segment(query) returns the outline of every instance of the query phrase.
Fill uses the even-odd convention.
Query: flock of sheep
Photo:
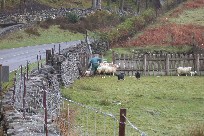
[[[117,70],[119,67],[119,65],[111,63],[103,62],[101,63],[100,63],[98,68],[97,69],[97,74],[102,75],[102,76],[100,77],[105,78],[105,75],[108,74],[110,75],[111,73],[114,77],[114,75],[118,76],[118,80],[122,80],[120,79],[124,80],[124,78],[125,74],[123,73],[117,74]],[[186,75],[186,76],[188,75],[193,76],[197,74],[197,72],[196,71],[192,71],[192,67],[178,67],[177,70],[177,74],[178,76],[182,75]],[[85,76],[92,76],[93,74],[94,73],[90,70],[89,70],[85,71],[84,77]],[[140,79],[140,74],[141,73],[137,72],[136,71],[135,76],[138,79]]]

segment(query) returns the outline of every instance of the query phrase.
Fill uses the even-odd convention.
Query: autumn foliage
[[[197,44],[201,46],[201,45],[204,41],[203,33],[204,31],[204,26],[185,25],[173,24],[167,24],[169,25],[165,25],[154,28],[147,29],[144,33],[135,40],[130,42],[130,44],[128,45],[135,46],[154,45],[171,45],[175,46],[180,45],[188,45]]]
[[[187,25],[180,24],[170,23],[165,19],[160,19],[160,20],[163,25],[158,26],[153,28],[149,28],[145,30],[144,30],[142,34],[136,38],[128,41],[129,42],[124,42],[120,45],[125,46],[127,47],[132,46],[139,46],[156,45],[167,46],[169,45],[174,46],[193,45],[197,45],[202,48],[204,48],[204,26],[202,26],[191,24],[185,24]],[[189,1],[185,3],[180,7],[175,9],[169,16],[170,17],[175,17],[182,13],[184,10],[197,8],[204,7],[204,1],[202,0],[192,0],[194,1]]]

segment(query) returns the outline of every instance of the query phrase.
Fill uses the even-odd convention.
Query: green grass
[[[204,117],[204,77],[178,77],[174,76],[170,77],[165,76],[163,77],[142,77],[140,81],[132,77],[128,77],[123,81],[117,81],[117,77],[112,77],[103,79],[99,77],[89,78],[82,78],[81,80],[77,80],[70,88],[64,89],[62,90],[62,94],[66,97],[77,102],[97,108],[107,112],[110,112],[118,116],[120,108],[127,108],[127,116],[131,122],[146,133],[151,136],[155,135],[160,136],[169,135],[167,136],[182,135],[189,130],[188,128],[199,123],[203,124],[204,122],[203,115]],[[90,124],[95,121],[90,119],[95,117],[89,117],[89,122]],[[120,105],[116,104],[120,102]]]
[[[180,24],[187,24],[200,25],[204,26],[204,17],[203,12],[204,14],[204,8],[197,8],[199,9],[186,10],[176,18],[170,18],[169,20],[172,22]]]
[[[19,47],[37,45],[42,44],[53,43],[71,41],[84,39],[84,35],[79,33],[71,33],[71,32],[59,29],[58,26],[52,26],[48,29],[37,28],[38,32],[39,32],[40,36],[30,35],[23,30],[10,34],[5,38],[1,39],[0,45],[0,49],[16,48]]]

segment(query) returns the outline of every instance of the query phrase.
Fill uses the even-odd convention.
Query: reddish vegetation
[[[180,45],[193,45],[191,44],[195,41],[200,46],[204,43],[204,39],[203,34],[204,30],[204,26],[183,25],[174,24],[171,24],[162,26],[156,28],[148,29],[140,36],[135,41],[131,41],[130,44],[131,46],[135,46],[154,45],[171,45],[175,46]]]
[[[184,8],[186,9],[190,9],[188,8],[192,9],[204,7],[204,0],[192,0],[194,1],[190,1],[184,4]]]
[[[125,44],[129,46],[136,46],[155,45],[160,45],[165,46],[170,45],[174,46],[191,45],[194,43],[203,48],[204,48],[204,26],[192,25],[187,25],[171,24],[165,19],[160,19],[160,20],[163,24],[164,25],[154,28],[146,29],[142,35],[141,35],[136,39],[134,39]],[[171,17],[174,16],[174,17],[179,14],[182,13],[183,10],[191,8],[197,8],[204,7],[204,0],[194,0],[192,1],[187,2],[180,8],[178,8],[174,10],[174,12],[170,15]]]
[[[187,2],[183,4],[183,6],[176,9],[168,16],[172,17],[176,17],[180,14],[185,10],[199,8],[204,7],[204,0],[193,0],[188,2]]]

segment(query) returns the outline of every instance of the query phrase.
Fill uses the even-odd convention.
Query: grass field
[[[204,8],[200,8],[196,9],[188,10],[185,11],[177,17],[173,18],[170,18],[170,22],[172,22],[180,24],[187,24],[200,25],[204,26],[204,18],[203,14],[204,12]]]
[[[19,47],[37,45],[51,43],[64,42],[69,41],[80,40],[84,39],[84,35],[79,33],[72,33],[66,30],[62,30],[57,27],[59,26],[52,26],[48,29],[37,28],[37,30],[40,35],[41,36],[38,36],[30,34],[30,35],[23,30],[10,34],[5,38],[0,39],[1,40],[0,45],[0,49],[16,48]]]
[[[194,127],[192,126],[200,125],[204,124],[204,118],[203,120],[204,112],[204,77],[186,77],[182,76],[180,77],[174,76],[170,77],[168,76],[156,77],[150,76],[152,77],[143,77],[139,81],[132,77],[128,77],[123,81],[118,81],[116,77],[111,77],[103,78],[98,77],[82,78],[81,80],[77,80],[70,88],[64,89],[63,88],[62,93],[65,97],[80,103],[93,107],[98,108],[104,111],[113,113],[115,115],[119,115],[119,108],[127,108],[127,116],[131,122],[146,133],[151,136],[165,136],[187,135],[188,131]],[[89,117],[89,124],[95,121],[90,119],[95,117]],[[137,132],[128,135],[135,135],[139,133],[135,133]],[[115,102],[120,103],[122,104],[116,104]],[[95,129],[93,127],[88,129]]]

